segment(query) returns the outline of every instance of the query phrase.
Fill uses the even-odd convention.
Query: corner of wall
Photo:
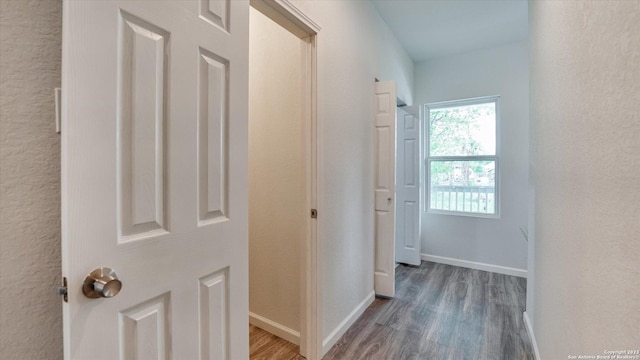
[[[324,356],[338,341],[357,320],[372,303],[375,299],[375,292],[372,291],[364,298],[362,302],[355,307],[352,312],[348,314],[338,326],[323,340],[322,345],[322,355]]]
[[[276,322],[256,314],[252,312],[249,312],[249,324],[253,325],[274,335],[280,338],[290,342],[296,345],[300,345],[300,332],[296,331]]]
[[[523,322],[524,320],[526,330],[531,342],[532,347],[534,352],[535,360],[541,360],[540,356],[532,324],[527,312],[526,310],[524,313],[523,311]]]

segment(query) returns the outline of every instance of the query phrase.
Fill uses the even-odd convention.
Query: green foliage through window
[[[429,116],[430,156],[463,156],[486,155],[495,155],[495,102],[482,104],[430,109]]]

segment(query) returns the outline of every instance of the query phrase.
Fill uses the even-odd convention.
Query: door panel
[[[164,180],[165,174],[165,117],[164,108],[165,98],[166,54],[165,50],[169,33],[120,9],[118,16],[119,27],[117,84],[118,100],[118,119],[117,148],[119,164],[118,169],[118,193],[120,220],[120,241],[123,242],[152,237],[166,233],[164,226],[165,215],[164,211],[165,193]]]
[[[62,134],[62,234],[63,276],[68,277],[68,303],[63,304],[65,359],[248,359],[247,172],[248,1],[199,1],[65,1],[63,7],[63,118],[65,130]],[[122,282],[121,292],[112,298],[89,299],[83,295],[82,287],[86,274],[104,265],[113,268]]]
[[[202,358],[207,359],[227,359],[227,355],[228,319],[227,320],[229,302],[227,290],[228,282],[228,267],[222,270],[207,276],[199,280],[199,312],[200,334],[200,349]]]
[[[229,18],[230,0],[200,0],[200,16],[204,19],[217,26],[227,32],[229,31]]]
[[[171,352],[171,334],[169,330],[170,306],[170,294],[166,293],[160,296],[128,309],[124,310],[120,314],[120,340],[121,344],[120,357],[123,359],[169,359]]]
[[[403,206],[402,213],[404,215],[402,225],[405,236],[403,238],[399,238],[405,249],[410,250],[416,250],[415,241],[413,240],[413,236],[417,235],[415,231],[415,219],[418,214],[417,210],[418,210],[416,202],[410,201],[403,201],[402,206]],[[397,258],[399,259],[399,254],[397,254]],[[400,262],[402,262],[398,259],[396,259]]]
[[[228,174],[227,160],[228,152],[226,132],[228,124],[227,100],[228,94],[228,75],[229,61],[200,47],[198,77],[198,176],[199,224],[203,225],[213,222],[226,219],[227,210],[226,208],[227,190],[226,178]]]
[[[396,140],[395,136],[396,118],[396,85],[392,80],[385,82],[377,82],[375,90],[375,185],[375,258],[374,287],[376,295],[388,297],[393,297],[395,292],[395,174],[395,162]]]
[[[420,128],[418,108],[403,107],[397,109],[398,124],[397,135],[397,141],[404,145],[398,147],[397,156],[396,182],[398,185],[396,191],[397,203],[396,252],[396,262],[414,265],[421,265],[421,255],[419,200],[420,193],[419,166],[420,153],[419,140]]]
[[[381,210],[388,211],[389,207],[389,203],[388,199],[393,193],[393,173],[388,172],[394,156],[391,147],[394,141],[392,132],[388,125],[382,125],[380,126],[376,126],[376,158],[377,159],[376,172],[377,176],[376,181],[376,209]]]

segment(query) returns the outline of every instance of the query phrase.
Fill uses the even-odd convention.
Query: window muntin
[[[498,213],[498,152],[497,133],[499,113],[498,96],[425,105],[425,113],[428,120],[426,153],[427,157],[427,208],[429,212],[463,215],[496,217]]]

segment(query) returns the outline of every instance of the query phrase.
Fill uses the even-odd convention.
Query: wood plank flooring
[[[420,267],[400,265],[396,270],[396,297],[390,300],[376,299],[322,360],[395,360],[424,359],[443,360],[447,359],[502,360],[534,359],[528,337],[522,319],[525,303],[526,279],[424,261]]]
[[[480,360],[534,360],[530,343],[522,319],[525,303],[526,280],[522,278],[428,262],[422,262],[420,267],[400,265],[396,270],[396,297],[390,300],[376,299],[373,303],[325,356],[323,360],[455,360],[459,359]],[[250,360],[300,360],[297,346],[252,326],[250,330]]]
[[[299,355],[299,347],[270,333],[252,325],[250,325],[250,360],[304,360],[304,358]]]

